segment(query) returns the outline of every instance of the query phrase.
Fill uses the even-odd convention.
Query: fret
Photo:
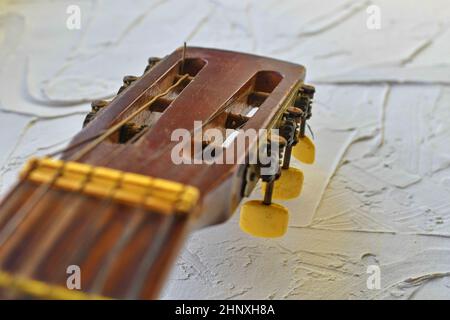
[[[103,167],[93,167],[89,165],[73,162],[65,162],[60,160],[43,158],[45,159],[32,159],[25,167],[22,174],[28,177],[25,179],[38,183],[47,184],[51,183],[57,188],[70,191],[79,192],[85,195],[98,197],[102,199],[106,198],[110,194],[112,189],[118,184],[118,189],[114,191],[113,199],[126,204],[142,206],[150,210],[154,210],[159,213],[163,214],[184,213],[189,212],[196,202],[198,198],[198,190],[192,187],[185,188],[182,184],[162,179],[158,179],[131,173],[127,173]],[[58,172],[60,176],[54,179]],[[142,196],[148,193],[147,197]]]
[[[95,265],[95,267],[87,265],[81,264],[81,270],[97,270],[90,276],[83,272],[83,287],[85,292],[94,297],[109,296],[103,293],[107,292],[101,289],[102,285],[95,285],[95,282],[99,283],[107,283],[108,290],[114,292],[116,297],[127,297],[125,291],[115,286],[115,280],[105,280],[110,278],[107,271],[106,276],[102,280],[98,280],[104,270],[111,271],[112,265],[120,261],[126,262],[131,260],[137,271],[145,251],[151,253],[146,260],[147,269],[151,267],[159,253],[158,251],[161,250],[161,244],[168,235],[167,231],[171,224],[163,221],[159,222],[149,222],[152,226],[153,232],[143,228],[140,233],[149,239],[140,242],[146,246],[137,251],[140,252],[132,258],[122,259],[122,255],[126,252],[131,252],[138,247],[135,240],[130,239],[136,239],[136,227],[144,221],[140,218],[133,218],[133,213],[123,213],[119,208],[115,208],[116,214],[121,214],[125,217],[130,217],[127,223],[120,222],[115,225],[122,227],[114,233],[111,233],[103,239],[110,243],[110,239],[115,238],[120,234],[127,240],[120,244],[120,237],[114,246],[120,248],[115,250],[105,246],[100,239],[97,239],[98,247],[103,253],[101,259],[96,262],[92,257],[85,256],[86,261]],[[55,263],[50,264],[53,270],[59,270],[61,277],[59,281],[55,281],[55,272],[48,272],[46,276],[39,270],[34,273],[38,278],[44,280],[37,280],[32,277],[28,277],[20,271],[18,277],[52,284],[52,286],[57,286],[62,287],[65,283],[65,270],[67,265],[80,263],[81,262],[69,259],[68,264]],[[139,283],[147,274],[151,270],[146,270],[144,263],[141,268],[142,272],[133,272],[141,275],[134,280],[130,279],[130,284],[135,283]],[[117,266],[113,272],[116,274],[122,272],[123,268]],[[158,215],[160,219],[166,219],[169,217],[177,217],[173,215],[168,216],[162,215]],[[44,267],[48,269],[48,262],[44,262],[40,269]],[[18,290],[17,294],[28,294],[28,292]],[[88,249],[92,254],[98,255],[99,251],[94,248],[98,253]],[[112,216],[110,221],[120,221]],[[151,217],[147,214],[141,214],[141,217]],[[132,225],[132,231],[126,227]],[[42,240],[36,239],[41,245]],[[59,255],[55,251],[53,255]],[[153,236],[160,235],[155,239]],[[56,298],[55,297],[48,296],[48,298]],[[129,265],[126,269],[131,269]],[[41,294],[36,296],[43,297]],[[74,297],[82,297],[79,295]],[[115,256],[116,259],[111,258]]]
[[[55,219],[55,221],[49,229],[49,230],[40,241],[40,245],[38,249],[33,251],[27,258],[24,266],[18,269],[20,274],[27,277],[31,275],[37,268],[45,257],[46,257],[52,245],[61,235],[72,221],[79,208],[84,202],[84,197],[76,197],[67,210],[64,210],[64,214],[59,219]],[[86,186],[90,179],[90,175],[92,174],[93,168],[91,167],[86,170],[84,175],[79,183],[78,188],[75,192],[80,193]],[[30,180],[37,169],[36,168],[26,175]],[[71,193],[64,196],[63,201],[70,200]],[[62,179],[64,175],[64,171],[55,183],[55,185],[58,185],[58,180]],[[67,169],[66,165],[65,169]]]
[[[91,178],[96,178],[96,168],[84,166],[78,167],[78,164],[68,163],[64,165],[61,161],[57,161],[44,159],[42,163],[34,163],[27,165],[24,171],[29,181],[46,183],[51,180],[55,170],[59,170],[63,167],[59,176],[54,182],[54,188],[62,188],[58,191],[61,196],[73,196],[72,192],[83,194],[87,187]],[[56,219],[54,224],[49,229],[50,233],[33,233],[36,241],[40,244],[37,250],[32,251],[27,254],[24,263],[25,267],[21,267],[16,264],[12,265],[22,277],[28,278],[34,273],[47,255],[52,245],[61,235],[79,210],[79,205],[83,204],[83,198],[76,198],[75,201],[68,210],[61,210],[63,214],[62,218]],[[127,228],[113,249],[101,264],[104,268],[100,268],[101,272],[95,277],[95,281],[92,288],[92,292],[100,292],[106,280],[109,270],[117,255],[132,236],[139,224],[145,216],[143,209],[146,207],[146,202],[141,202],[138,206],[142,212],[139,216],[134,215],[131,219],[130,228]],[[191,200],[182,194],[191,187],[183,187],[181,188],[174,188],[176,197],[163,197],[166,201],[177,200],[171,204],[173,214],[191,206],[183,202]],[[160,179],[155,179],[151,180],[145,179],[147,190],[141,197],[145,199],[146,196],[160,193],[162,188],[171,188],[174,183],[166,183]],[[133,175],[127,180],[126,178],[128,174],[114,175],[116,171],[111,170],[114,173],[109,176],[121,177],[116,184],[116,188],[110,185],[109,190],[115,190],[110,195],[110,201],[114,196],[127,181],[131,181],[136,183],[140,182],[137,175]],[[109,170],[103,170],[101,177],[103,178],[108,176]],[[38,206],[36,211],[41,212],[45,207]],[[18,243],[18,240],[9,246],[10,250],[14,249],[14,244]],[[30,211],[28,218],[33,217],[37,219],[40,215],[32,216]],[[32,173],[27,172],[30,167],[34,168]],[[25,238],[16,237],[16,239],[25,240]],[[159,213],[168,214],[167,210]],[[5,250],[6,246],[1,249]],[[31,222],[28,226],[32,226]],[[32,160],[35,162],[39,160]]]

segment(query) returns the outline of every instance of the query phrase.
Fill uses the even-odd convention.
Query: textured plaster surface
[[[191,45],[223,48],[271,56],[304,64],[308,70],[307,78],[317,89],[312,125],[318,150],[318,162],[312,166],[293,164],[305,171],[304,192],[300,198],[282,203],[290,209],[291,218],[287,235],[277,240],[251,238],[239,230],[237,213],[227,223],[196,232],[191,236],[172,271],[162,298],[265,299],[301,299],[330,298],[395,299],[450,298],[450,86],[450,4],[445,0],[393,0],[276,1],[221,1],[217,0],[169,1],[56,1],[37,1],[3,1],[0,7],[0,190],[3,195],[14,181],[21,166],[28,157],[47,153],[63,147],[80,128],[90,100],[113,96],[125,74],[141,74],[148,56],[163,56],[186,41]],[[71,4],[79,4],[83,20],[79,31],[66,29],[66,7]],[[372,3],[381,8],[381,30],[369,30],[366,26],[367,8]],[[366,285],[368,265],[379,265],[381,272],[381,290],[369,290]],[[257,189],[252,198],[260,197]]]

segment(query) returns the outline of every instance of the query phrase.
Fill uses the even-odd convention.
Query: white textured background
[[[228,1],[211,0],[175,1],[90,1],[15,1],[0,2],[0,189],[3,194],[14,180],[24,161],[32,155],[43,154],[64,146],[79,129],[91,99],[113,96],[125,74],[141,74],[149,56],[164,56],[186,41],[191,45],[223,48],[271,56],[304,64],[308,70],[308,82],[316,85],[317,95],[312,123],[318,148],[318,163],[304,168],[306,181],[303,197],[283,204],[290,208],[292,217],[287,235],[277,241],[251,238],[239,231],[237,214],[226,224],[196,232],[188,242],[169,279],[162,298],[287,299],[338,298],[389,299],[450,298],[450,3],[446,0],[424,0]],[[71,3],[81,6],[82,22],[81,30],[68,30],[66,9]],[[381,30],[368,30],[366,8],[372,3],[381,7]],[[381,267],[381,290],[368,290],[366,269],[371,263]]]

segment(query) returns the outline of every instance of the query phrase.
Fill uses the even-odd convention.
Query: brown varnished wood
[[[125,146],[122,157],[117,157],[108,163],[108,167],[176,181],[195,186],[200,189],[203,205],[214,204],[214,208],[221,208],[223,212],[214,214],[213,207],[204,207],[204,219],[199,221],[205,224],[217,223],[226,220],[235,208],[230,206],[230,198],[213,191],[223,184],[230,184],[239,172],[239,165],[173,165],[171,158],[171,151],[176,142],[170,140],[173,130],[181,128],[193,130],[194,121],[206,121],[237,92],[242,88],[245,83],[260,71],[272,71],[283,78],[260,107],[257,113],[246,124],[243,129],[268,128],[283,102],[294,89],[305,77],[305,70],[303,66],[263,57],[220,50],[188,47],[185,58],[202,59],[207,63],[164,113],[159,120],[138,143]],[[75,137],[73,144],[85,140],[110,126],[114,121],[118,121],[133,101],[176,64],[181,62],[182,50],[178,49],[111,102],[107,109]],[[117,146],[105,142],[81,160],[95,165],[102,162],[107,154]],[[68,159],[76,150],[64,155]],[[239,188],[231,192],[239,192]]]
[[[175,181],[197,187],[201,193],[198,206],[187,216],[167,216],[76,194],[51,189],[30,212],[13,235],[0,249],[0,268],[14,274],[23,275],[49,283],[65,286],[67,265],[82,266],[82,290],[117,298],[157,298],[171,264],[189,231],[196,228],[221,222],[229,217],[242,199],[245,164],[188,164],[174,165],[171,159],[171,150],[179,142],[171,141],[171,133],[176,129],[193,130],[194,121],[202,121],[207,124],[204,128],[217,128],[224,131],[230,113],[238,115],[253,104],[259,107],[255,115],[242,124],[243,129],[271,128],[305,77],[304,66],[267,58],[221,50],[188,47],[183,73],[189,73],[189,78],[178,88],[156,102],[147,110],[134,119],[139,125],[149,123],[150,127],[137,141],[119,145],[117,133],[107,138],[78,161]],[[171,86],[179,77],[182,55],[181,47],[168,56],[114,98],[72,141],[67,152],[61,156],[68,161],[83,148],[81,142],[90,139],[119,122],[154,96]],[[9,194],[0,207],[0,231],[37,189],[28,182],[20,182],[15,191]],[[0,297],[13,298],[26,297],[1,290]],[[71,217],[64,216],[77,201],[79,202]],[[119,248],[118,244],[127,230],[132,231]],[[246,157],[250,144],[244,153],[236,156]],[[107,257],[117,250],[112,260]],[[58,223],[62,229],[54,231]],[[66,224],[60,223],[65,218]]]

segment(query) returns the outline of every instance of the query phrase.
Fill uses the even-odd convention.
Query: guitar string
[[[76,153],[75,154],[72,161],[77,161],[80,159],[94,148],[100,143],[119,129],[125,124],[142,112],[149,108],[155,101],[164,96],[168,94],[174,89],[182,83],[190,74],[184,74],[172,85],[163,92],[155,96],[147,102],[133,112],[131,114],[108,129],[106,131],[103,135],[96,139],[88,145]]]
[[[19,182],[15,184],[14,188],[9,193],[11,196],[4,199],[3,205],[0,211],[0,225],[3,224],[3,220],[7,219],[11,211],[12,207],[17,204],[17,202],[21,200],[23,195],[23,188],[26,186],[23,181],[26,181],[28,177],[32,170],[31,168],[26,174]],[[46,157],[51,157],[60,153],[70,150],[96,138],[102,134],[102,131],[100,133],[91,137],[81,141],[73,146],[67,147],[63,149],[50,154],[47,154]],[[38,198],[41,199],[43,195],[47,192],[45,184],[38,186],[41,190]],[[62,168],[56,172],[54,177],[55,181],[63,170],[62,171]],[[0,235],[0,248],[4,241]],[[34,189],[32,195],[35,194],[38,190]],[[51,180],[48,184],[53,184]],[[8,238],[8,235],[4,235],[4,237]],[[4,226],[0,229],[3,230]],[[18,214],[16,212],[15,216]],[[30,199],[26,200],[29,201]],[[34,206],[29,207],[35,207]]]
[[[142,207],[134,209],[141,212],[136,220],[129,221],[121,237],[109,254],[103,267],[94,279],[94,283],[91,288],[90,292],[96,292],[100,293],[104,288],[107,278],[110,273],[116,258],[124,248],[132,239],[132,237],[138,229],[141,223],[145,220],[146,210]],[[162,246],[174,219],[174,213],[168,216],[161,215],[162,222],[156,225],[156,230],[154,237],[151,242],[151,247],[148,251],[145,258],[146,264],[141,264],[138,273],[144,272],[149,265],[152,266]],[[179,191],[178,198],[172,206],[172,211],[174,211],[177,204],[180,200],[180,195],[184,192],[185,188],[183,185],[183,189]],[[133,288],[129,291],[134,292],[139,288]],[[132,286],[136,286],[135,285],[136,281],[131,281]],[[145,164],[140,166],[141,168],[145,166]],[[151,189],[147,191],[151,193]]]
[[[50,250],[53,244],[51,241],[46,241],[48,242],[46,248],[42,249],[41,248],[41,252],[35,252],[35,259],[40,259],[31,264],[30,266],[27,262],[27,272],[22,272],[23,275],[29,275],[33,273],[33,271],[38,269],[41,262],[44,257],[42,251],[47,252]],[[104,200],[104,204],[102,207],[105,209],[100,211],[99,215],[102,216],[108,211],[108,207],[113,197],[114,193],[120,184],[121,183],[117,183],[112,189],[108,196],[105,197],[106,203]],[[126,148],[126,145],[124,145],[114,151],[108,162],[110,162]],[[147,132],[149,128],[146,128],[138,134],[133,137],[128,143],[133,143],[141,137]],[[60,233],[64,231],[64,225],[59,225],[59,228],[57,230],[53,230],[54,233]],[[71,211],[76,213],[80,211],[72,209],[78,205],[71,205]],[[84,198],[78,198],[78,202],[82,204]],[[79,192],[80,192],[84,189],[82,187]],[[66,197],[71,195],[69,193]],[[63,216],[65,217],[68,215],[66,214]]]
[[[139,295],[143,289],[143,284],[150,271],[156,260],[161,249],[162,245],[170,235],[167,231],[171,228],[172,224],[176,222],[173,215],[169,217],[162,217],[166,219],[163,222],[161,227],[159,225],[158,232],[155,236],[156,239],[152,241],[152,246],[144,258],[139,265],[137,274],[134,276],[135,280],[131,281],[132,286],[129,290],[127,295],[127,299],[134,299],[139,298]],[[232,106],[232,101],[230,101],[209,119],[207,121],[205,125],[211,122],[219,115],[230,107]],[[105,271],[103,275],[105,281],[107,272],[109,271]],[[242,95],[238,97],[235,99],[239,99]],[[154,245],[156,241],[158,245]],[[98,286],[96,289],[99,290]]]
[[[13,210],[12,211],[13,208],[26,193],[23,188],[25,187],[23,183],[19,182],[20,183],[16,183],[9,193],[5,196],[2,202],[2,209],[0,212],[0,226],[2,226],[4,222],[8,220],[9,216]],[[27,173],[25,177],[22,178],[26,179],[27,178],[29,173]]]
[[[103,130],[96,134],[91,137],[86,138],[75,144],[64,147],[51,153],[46,154],[45,157],[52,158],[60,154],[77,148],[78,147],[101,136],[107,130]]]
[[[126,230],[125,235],[122,236],[118,243],[116,247],[111,254],[107,259],[107,260],[112,261],[111,262],[107,262],[107,265],[103,272],[100,275],[100,280],[95,280],[93,281],[97,283],[94,286],[94,290],[98,290],[104,279],[109,273],[109,270],[111,266],[111,263],[115,259],[116,254],[120,252],[120,248],[125,245],[133,234],[134,228],[138,226],[140,222],[136,221],[135,220],[132,224],[125,228]],[[144,217],[145,215],[145,209],[142,208],[141,216]],[[180,84],[183,79],[184,78],[180,78],[178,82]],[[134,137],[137,141],[140,136],[139,135]],[[143,131],[145,130],[141,131],[141,135],[142,135],[146,132]],[[111,157],[110,156],[110,161],[112,161]],[[173,87],[176,88],[176,85]],[[131,227],[133,230],[130,230]],[[187,75],[183,76],[186,77]],[[104,276],[101,275],[104,274]],[[145,128],[148,129],[150,128]],[[124,149],[126,148],[125,146]]]
[[[171,215],[168,217],[163,217],[165,221],[158,227],[158,231],[155,235],[156,239],[152,241],[152,246],[140,263],[137,272],[134,276],[134,280],[131,281],[132,287],[128,290],[128,294],[126,295],[126,299],[135,299],[139,298],[142,291],[145,287],[145,281],[149,274],[156,261],[160,251],[162,248],[162,244],[170,238],[171,234],[168,232],[174,223],[176,223],[176,215]],[[231,105],[231,103],[222,108],[209,119],[208,118],[207,123],[211,122],[214,119],[222,112],[228,109]],[[175,202],[173,205],[174,209],[176,205]],[[180,200],[179,196],[177,202]]]
[[[127,235],[126,237],[119,240],[119,247],[123,246],[130,239],[133,234],[132,233],[130,229],[129,231],[130,225],[125,228],[127,231]],[[107,259],[111,261],[111,262],[115,260],[115,258],[120,251],[121,250],[117,249],[109,256],[111,257]],[[104,269],[103,273],[106,275],[109,273],[109,269],[111,265],[111,263],[107,263],[107,265]],[[133,138],[137,140],[145,133],[144,130],[148,130],[150,128],[147,128],[142,131],[138,135]],[[142,215],[143,217],[146,212],[144,208],[141,208],[142,212],[141,213],[141,217]],[[139,225],[139,223],[134,223],[135,227]],[[83,253],[83,249],[78,252]],[[135,211],[139,211],[138,207]],[[112,161],[111,156],[109,161]],[[94,238],[92,236],[88,238]],[[94,278],[94,282],[96,281]]]
[[[102,292],[107,279],[116,260],[116,258],[133,237],[143,221],[145,221],[146,209],[141,205],[134,209],[136,219],[130,219],[123,231],[119,240],[115,244],[103,263],[103,266],[98,274],[94,278],[93,283],[89,291],[92,292]],[[157,255],[157,254],[162,243],[160,239],[167,233],[168,229],[167,223],[164,223],[164,220],[168,220],[166,216],[161,216],[163,220],[162,226],[157,224],[155,235],[156,241],[152,239],[152,247],[149,251],[152,256]],[[173,206],[180,200],[180,196],[184,190],[184,187],[179,193],[178,197]],[[149,189],[147,193],[143,195],[143,200],[148,195],[152,190]]]
[[[88,146],[75,155],[74,158],[76,159],[80,158],[88,152],[92,150],[93,147],[102,141],[107,137],[114,132],[130,119],[134,118],[140,111],[145,110],[146,107],[156,100],[159,96],[157,96],[153,99],[143,107],[138,110],[134,113],[125,119],[124,119],[123,123],[119,122],[116,126],[113,127],[104,134],[100,135],[100,138],[95,141],[89,146]],[[174,86],[174,87],[182,81],[188,75],[184,75]],[[221,107],[222,111],[228,109],[226,108],[222,108]],[[160,96],[164,96],[167,92],[160,95]],[[215,118],[214,116],[211,118]],[[217,114],[214,115],[217,116]],[[90,138],[93,139],[95,138]]]
[[[35,269],[46,256],[52,243],[54,243],[60,235],[66,226],[68,226],[75,216],[79,208],[84,201],[83,197],[77,197],[73,203],[72,201],[68,210],[64,209],[64,213],[58,215],[60,219],[55,219],[54,223],[56,227],[49,225],[48,231],[40,241],[37,249],[32,251],[31,255],[27,255],[23,268],[19,268],[18,273],[26,277],[31,275]],[[91,169],[86,175],[81,184],[76,194],[80,192],[84,189],[86,184],[87,184],[92,173]],[[64,204],[64,200],[68,200],[69,196],[67,195],[61,200]]]
[[[23,185],[22,181],[26,181],[28,177],[32,170],[29,170],[24,177],[22,177],[20,182],[16,183],[13,188],[3,200],[3,205],[0,211],[0,227],[3,223],[3,222],[8,216],[11,212],[11,208],[15,205],[21,200],[24,192],[23,191],[24,183]],[[45,157],[53,157],[59,154],[73,149],[100,136],[104,130],[103,130],[98,134],[94,136],[83,140],[75,144],[45,155]]]
[[[55,219],[56,227],[52,227],[45,237],[42,241],[45,244],[41,244],[27,259],[32,261],[26,263],[25,269],[19,269],[18,273],[24,276],[31,276],[34,270],[37,271],[42,261],[46,256],[54,243],[51,238],[55,239],[64,231],[64,227],[68,225],[74,218],[83,204],[84,198],[82,197],[77,197],[75,203],[71,204],[69,211],[62,214],[60,219]],[[81,193],[89,179],[89,178],[93,171],[90,171],[85,178],[80,188],[76,193]],[[130,144],[134,142],[133,140],[138,140],[147,130],[144,129],[137,135],[130,140]],[[64,195],[64,199],[61,199],[61,202],[68,200],[75,194],[69,193]],[[117,148],[112,156],[112,157],[121,152],[117,152],[121,148]],[[111,193],[105,198],[112,197]]]
[[[0,210],[0,223],[4,216],[6,216],[9,212],[11,210],[7,210],[5,209],[9,209],[8,203],[10,203],[12,207],[17,201],[17,199],[20,200],[20,199],[19,195],[14,193],[9,193],[13,196],[5,200],[1,209]],[[84,144],[84,143],[96,138],[104,133],[103,131],[96,135],[95,135],[86,139],[85,141],[81,141],[80,144]],[[140,94],[129,104],[130,106],[137,102],[146,92],[146,90],[145,90]],[[76,147],[74,146],[70,146],[60,151],[54,153],[54,154],[58,154],[63,152],[66,150],[70,150]],[[165,73],[161,75],[159,79],[155,81],[155,83],[166,76],[171,69],[168,69]],[[184,66],[185,53],[186,49],[184,47],[183,58],[181,65]],[[181,67],[180,71],[183,71],[183,67]],[[19,183],[15,186],[19,187],[20,183]],[[51,154],[47,156],[51,156],[53,154]],[[49,189],[52,186],[50,185]]]
[[[155,240],[152,241],[152,247],[148,251],[144,257],[139,264],[137,271],[133,278],[135,279],[131,281],[131,287],[126,295],[126,299],[138,299],[140,295],[145,288],[146,279],[151,270],[155,263],[159,254],[162,249],[164,243],[170,238],[171,234],[169,231],[173,225],[177,222],[175,213],[171,215],[163,217],[162,225],[159,226],[158,233],[155,234]],[[176,211],[176,207],[181,200],[180,195],[185,191],[186,187],[184,184],[182,190],[180,190],[178,199],[172,204],[172,211],[175,212]],[[154,245],[155,241],[157,245]]]
[[[103,217],[108,209],[108,205],[112,203],[113,198],[111,197],[114,195],[109,195],[104,199],[108,201],[103,201],[99,204],[104,204],[98,212],[95,217],[97,218],[94,222],[87,225],[85,229],[82,233],[87,235],[83,239],[80,250],[78,250],[79,254],[78,254],[72,259],[75,263],[82,260],[84,249],[82,248],[87,248],[92,241],[96,235],[97,228],[96,228],[93,223],[102,224]],[[132,140],[138,140],[145,133],[144,130],[146,131],[150,129],[148,128],[143,130],[140,134],[136,136],[129,142],[131,144],[135,142]],[[105,163],[105,165],[111,162],[113,160],[111,159]],[[125,149],[126,145],[122,148]],[[102,230],[98,231],[102,233]]]
[[[32,260],[30,267],[26,267],[25,271],[20,269],[18,271],[21,275],[25,275],[32,274],[35,270],[42,258],[38,258],[38,260]],[[33,218],[36,219],[47,211],[44,210],[49,207],[47,205],[39,210],[31,210],[27,217],[29,219]],[[7,244],[11,243],[9,252],[15,252],[13,251],[21,239],[22,238],[17,236],[11,238]],[[2,252],[2,255],[0,259],[0,269],[7,260],[9,255]],[[120,186],[121,180],[122,177],[119,177],[115,186],[111,189],[113,190]],[[68,194],[63,194],[63,199],[60,199],[60,202],[65,202],[63,201],[73,194]],[[24,233],[26,234],[27,232],[32,226],[31,224],[27,225]],[[47,236],[48,237],[50,232],[45,233],[44,241]],[[83,198],[79,198],[79,201],[82,202]],[[78,205],[73,205],[70,209],[77,206]],[[49,248],[45,248],[41,250],[45,251]],[[36,254],[39,252],[33,252]],[[67,215],[65,213],[64,217]],[[58,220],[56,223],[60,222]],[[57,232],[57,230],[52,232]],[[36,257],[36,255],[33,256]]]
[[[64,209],[64,214],[59,214],[60,219],[55,219],[56,227],[48,226],[48,232],[44,233],[44,238],[40,240],[39,244],[37,249],[32,251],[29,255],[26,256],[26,263],[23,264],[23,267],[19,267],[16,273],[24,277],[30,277],[35,270],[36,266],[40,264],[45,257],[49,249],[49,246],[57,239],[64,228],[66,226],[71,222],[84,199],[79,196],[71,205],[68,211]],[[82,190],[88,181],[92,171],[91,169],[87,174],[79,189]],[[19,293],[13,291],[8,297],[8,299],[16,299]],[[63,199],[66,200],[69,196],[73,196],[73,194],[63,195]],[[15,247],[13,247],[8,251],[13,252]],[[30,223],[28,229],[32,227]],[[6,261],[5,257],[4,261]]]
[[[39,186],[30,197],[19,209],[9,221],[5,225],[0,232],[0,248],[2,248],[6,242],[14,232],[17,227],[36,206],[38,203],[47,193],[61,174],[65,167],[65,163],[63,163],[61,167],[57,170],[49,182],[39,185]],[[0,270],[2,265],[2,260],[0,257]]]
[[[108,207],[112,200],[114,193],[120,185],[120,180],[118,180],[116,184],[111,190],[109,194],[110,195],[105,198],[106,201],[102,201],[100,204],[102,205],[103,210],[99,210],[101,211],[95,216],[99,217],[103,216],[109,208]],[[126,149],[126,145],[123,145],[122,148],[119,148],[114,151],[113,156],[108,159],[107,159],[106,163],[108,163],[112,161],[117,155],[121,154],[124,149]],[[129,141],[129,143],[133,143],[136,141],[146,133],[149,129],[150,128],[145,128],[145,129],[135,136]],[[36,270],[39,266],[39,264],[34,263],[33,267],[29,266],[27,270]],[[90,239],[94,238],[96,234],[93,232],[91,232]],[[22,271],[22,272],[19,273],[22,275],[28,275]],[[82,246],[86,249],[86,246]],[[49,250],[48,246],[46,250]],[[51,245],[51,241],[49,244]],[[84,241],[85,243],[86,244],[86,241]],[[56,232],[58,231],[53,231]]]
[[[115,262],[115,258],[122,250],[134,234],[135,230],[140,226],[140,223],[145,219],[146,210],[143,205],[143,201],[129,213],[133,217],[126,223],[127,225],[123,228],[125,229],[120,236],[119,240],[116,242],[111,250],[100,268],[100,274],[98,274],[94,277],[93,284],[91,287],[90,292],[100,292],[103,287],[109,273],[109,270],[112,266],[113,262]],[[132,144],[140,139],[150,128],[147,127],[129,141],[131,142],[128,143]],[[146,197],[151,195],[152,189],[148,188],[142,197],[142,200],[146,199]],[[107,163],[111,163],[112,159],[108,159]],[[125,145],[123,149],[126,149],[126,145]]]
[[[64,253],[58,256],[58,262],[56,265],[81,265],[84,260],[86,255],[89,253],[88,249],[108,227],[111,222],[114,215],[114,211],[111,206],[113,196],[117,189],[118,183],[110,191],[110,192],[107,196],[108,199],[99,203],[95,203],[92,212],[96,212],[94,216],[88,216],[88,217],[81,228],[78,233],[83,235],[79,242],[76,242],[75,246],[71,245],[70,244]],[[54,279],[55,283],[66,279],[67,275],[64,271],[59,277]],[[65,268],[61,268],[62,271]]]
[[[141,225],[145,220],[146,211],[135,207],[131,213],[130,211],[131,218],[127,221],[125,226],[121,232],[120,236],[115,242],[101,262],[97,267],[98,272],[97,272],[89,289],[89,293],[101,293],[103,290],[111,270],[117,261],[116,257],[119,256],[124,249],[129,243]]]
[[[137,271],[133,278],[135,279],[131,281],[131,287],[128,292],[125,296],[126,299],[137,299],[142,291],[145,281],[145,279],[150,271],[151,268],[154,264],[162,248],[168,237],[170,237],[170,233],[169,231],[174,223],[176,222],[175,218],[176,214],[171,214],[171,215],[163,217],[163,221],[158,227],[158,232],[155,233],[154,239],[152,239],[152,245],[147,252],[144,257],[139,264]]]
[[[25,276],[29,276],[34,270],[38,270],[39,266],[44,258],[48,253],[54,243],[51,238],[56,239],[64,230],[65,226],[67,226],[70,221],[73,220],[79,208],[83,204],[84,198],[82,197],[77,197],[75,203],[76,204],[72,203],[69,209],[69,212],[65,212],[60,219],[55,220],[56,227],[52,227],[49,233],[45,235],[43,242],[44,244],[39,246],[37,250],[32,253],[31,257],[27,258],[33,262],[27,262],[25,271],[21,269],[19,272]],[[92,171],[90,171],[85,178],[80,188],[76,193],[81,193],[85,186],[88,181]],[[146,132],[148,128],[146,128],[130,140],[130,143],[133,143],[137,140]],[[116,149],[111,156],[113,158],[119,153],[118,150],[124,149],[124,147]],[[74,195],[71,193],[67,193],[64,198],[66,199]],[[112,197],[111,193],[107,198]]]
[[[77,159],[77,157],[81,157],[92,149],[89,148],[92,148],[102,141],[107,137],[118,129],[123,124],[119,123],[104,134],[102,134],[100,138],[96,140],[89,146],[84,149],[75,155],[74,158]],[[122,122],[125,122],[137,115],[141,110],[145,110],[146,107],[143,106],[141,109],[131,115],[125,120]],[[179,79],[173,86],[174,88],[184,80],[188,75],[188,73]],[[56,172],[53,179],[49,184],[49,188],[59,176],[61,172]],[[184,46],[183,54],[183,58],[181,70],[183,71],[185,55],[186,46]],[[146,105],[151,105],[159,96],[156,96]],[[168,88],[166,92],[161,95],[160,96],[164,96],[172,88]],[[39,195],[46,194],[43,189]],[[42,196],[36,197],[35,195],[35,200],[40,199]],[[62,168],[58,171],[62,171],[63,167]],[[24,212],[29,210],[23,210]],[[67,150],[70,148],[66,149]],[[17,219],[20,220],[22,219]]]
[[[57,170],[52,178],[49,182],[40,185],[39,192],[32,193],[32,199],[26,202],[19,210],[19,214],[16,213],[13,218],[8,223],[0,232],[0,247],[1,247],[27,215],[52,187],[64,170],[66,162],[64,162],[62,166]],[[155,96],[142,106],[125,118],[109,129],[103,134],[89,145],[74,155],[71,161],[77,161],[96,146],[140,113],[146,109],[159,98],[164,96],[179,85],[182,81],[188,77],[187,73],[165,91]]]
[[[172,90],[182,83],[190,74],[185,74],[178,79],[173,85],[168,88],[163,92],[155,96],[143,105],[121,121],[112,127],[106,130],[97,137],[89,137],[87,142],[93,139],[94,141],[89,145],[75,154],[75,156],[71,157],[70,161],[77,161],[103,141],[108,137],[119,129],[123,125],[132,119],[151,105],[158,99],[168,94]],[[40,186],[44,187],[45,186],[47,190],[51,188],[59,176],[63,171],[64,167],[62,167],[55,172],[53,179],[49,182]],[[5,213],[5,210],[0,210],[0,217],[8,213]],[[45,192],[42,192],[41,196],[45,194]],[[2,238],[0,233],[0,240]],[[37,201],[41,200],[39,198]],[[0,245],[1,247],[1,240]]]
[[[140,225],[145,219],[146,210],[141,205],[140,208],[136,208],[135,210],[140,212],[136,219],[130,220],[125,228],[125,232],[121,236],[121,237],[109,254],[104,263],[104,267],[96,277],[90,291],[93,292],[101,292],[103,289],[108,276],[118,255],[132,238]],[[170,228],[173,217],[172,213],[168,219],[166,216],[161,216],[163,220],[161,224],[157,225],[157,230],[152,240],[151,247],[144,259],[147,262],[139,267],[139,272],[143,273],[145,267],[153,264],[166,237]],[[176,204],[180,200],[180,196],[185,189],[183,186],[183,189],[179,192],[178,199],[174,202],[172,211],[174,211]],[[137,288],[131,288],[132,293],[137,290]],[[181,74],[183,71],[184,62],[181,67]],[[135,282],[131,281],[133,287]],[[185,54],[183,51],[183,61]]]
[[[134,276],[134,280],[131,281],[132,285],[126,296],[126,299],[139,299],[142,292],[145,288],[146,279],[150,273],[151,269],[156,261],[159,253],[163,245],[156,246],[155,244],[147,253],[146,255],[139,265],[137,273]],[[232,106],[232,101],[230,103],[221,108],[214,114],[210,117],[203,126],[209,123],[222,113],[227,110]],[[175,215],[170,216],[172,217],[167,218],[162,227],[159,228],[166,230],[169,230],[176,221],[175,219]],[[157,240],[156,241],[161,244],[168,240],[171,235],[168,231],[164,233],[160,232]],[[235,99],[239,99],[242,95],[238,97]],[[242,124],[239,128],[243,126]]]
[[[65,169],[66,162],[64,162],[62,166],[57,170],[50,181],[44,184],[40,185],[30,198],[19,210],[14,216],[0,232],[0,248],[9,239],[16,229],[37,204],[44,197],[54,184]],[[101,142],[123,126],[123,125],[145,110],[159,98],[165,96],[172,90],[181,84],[190,74],[186,74],[182,76],[172,85],[163,92],[155,96],[142,106],[133,112],[128,116],[109,129],[99,137],[92,142],[89,145],[78,152],[72,157],[71,161],[77,161]],[[0,259],[0,269],[3,263],[2,259]]]
[[[141,202],[138,207],[134,208],[130,219],[126,224],[122,233],[119,238],[108,253],[105,259],[99,269],[100,270],[95,277],[91,286],[90,292],[95,293],[101,293],[104,287],[111,269],[116,261],[116,258],[131,240],[140,226],[145,220],[146,215],[146,211],[143,205],[143,202]],[[147,196],[151,196],[152,191],[149,187],[142,197],[142,200],[145,200]]]

